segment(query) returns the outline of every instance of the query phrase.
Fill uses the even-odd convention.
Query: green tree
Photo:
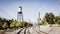
[[[10,25],[11,28],[14,28],[16,24],[16,22],[12,22]]]
[[[43,25],[47,24],[46,23],[46,21],[44,17],[43,19],[42,19],[40,24]]]
[[[46,21],[49,22],[49,13],[46,13],[45,16]]]
[[[9,28],[10,28],[10,24],[15,21],[12,19],[7,21],[8,27]]]
[[[60,16],[56,16],[55,18],[55,22],[58,24],[60,24]]]
[[[14,20],[13,19],[9,20],[5,18],[1,18],[0,16],[0,29],[6,29],[11,27],[9,26],[14,27],[13,25],[14,23],[13,24]]]
[[[21,22],[17,22],[16,25],[16,27],[23,27],[23,23]]]
[[[0,18],[0,27],[3,29],[7,29],[7,22],[8,20],[4,18]]]
[[[2,26],[2,18],[0,18],[0,30],[3,29]]]
[[[46,13],[45,16],[46,22],[48,22],[48,24],[54,24],[54,19],[55,17],[53,13]]]
[[[58,20],[57,23],[60,24],[60,20]]]
[[[49,24],[54,24],[54,17],[53,13],[49,13]]]
[[[8,25],[5,21],[3,25],[2,25],[4,29],[7,29],[8,27]]]

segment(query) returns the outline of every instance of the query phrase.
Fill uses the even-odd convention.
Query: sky
[[[25,21],[29,21],[36,22],[38,17],[38,13],[40,12],[40,18],[43,18],[46,12],[51,12],[55,14],[53,15],[58,15],[60,12],[60,1],[58,0],[0,0],[0,17],[6,18],[9,19],[13,19],[11,18],[16,19],[17,19],[18,10],[19,6],[22,6],[22,10],[24,19]],[[6,14],[7,14],[7,15],[6,16]]]

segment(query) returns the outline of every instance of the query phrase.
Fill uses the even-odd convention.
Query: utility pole
[[[35,29],[36,27],[36,21],[35,23]]]
[[[37,23],[41,24],[40,23],[40,11],[38,14],[38,18]],[[40,26],[39,24],[39,28],[40,30]]]

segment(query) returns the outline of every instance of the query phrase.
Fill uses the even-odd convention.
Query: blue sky
[[[31,20],[32,22],[36,22],[37,19],[38,17],[38,12],[40,12],[40,18],[43,18],[44,17],[44,15],[46,12],[53,12],[54,13],[54,15],[58,15],[60,13],[60,5],[58,0],[0,0],[0,9],[3,10],[6,14],[8,14],[9,16],[3,14],[3,13],[0,11],[0,17],[3,17],[8,19],[12,19],[13,18],[13,19],[17,19],[17,12],[18,12],[18,8],[19,6],[22,6],[22,11],[23,11],[24,20],[28,21]],[[9,17],[10,16],[10,17]]]

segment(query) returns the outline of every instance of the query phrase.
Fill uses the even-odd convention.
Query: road
[[[4,34],[60,34],[60,27],[54,27],[44,26],[40,26],[40,30],[38,25],[36,28],[35,26],[27,28],[23,28],[16,30],[15,30],[12,32],[7,32]]]

